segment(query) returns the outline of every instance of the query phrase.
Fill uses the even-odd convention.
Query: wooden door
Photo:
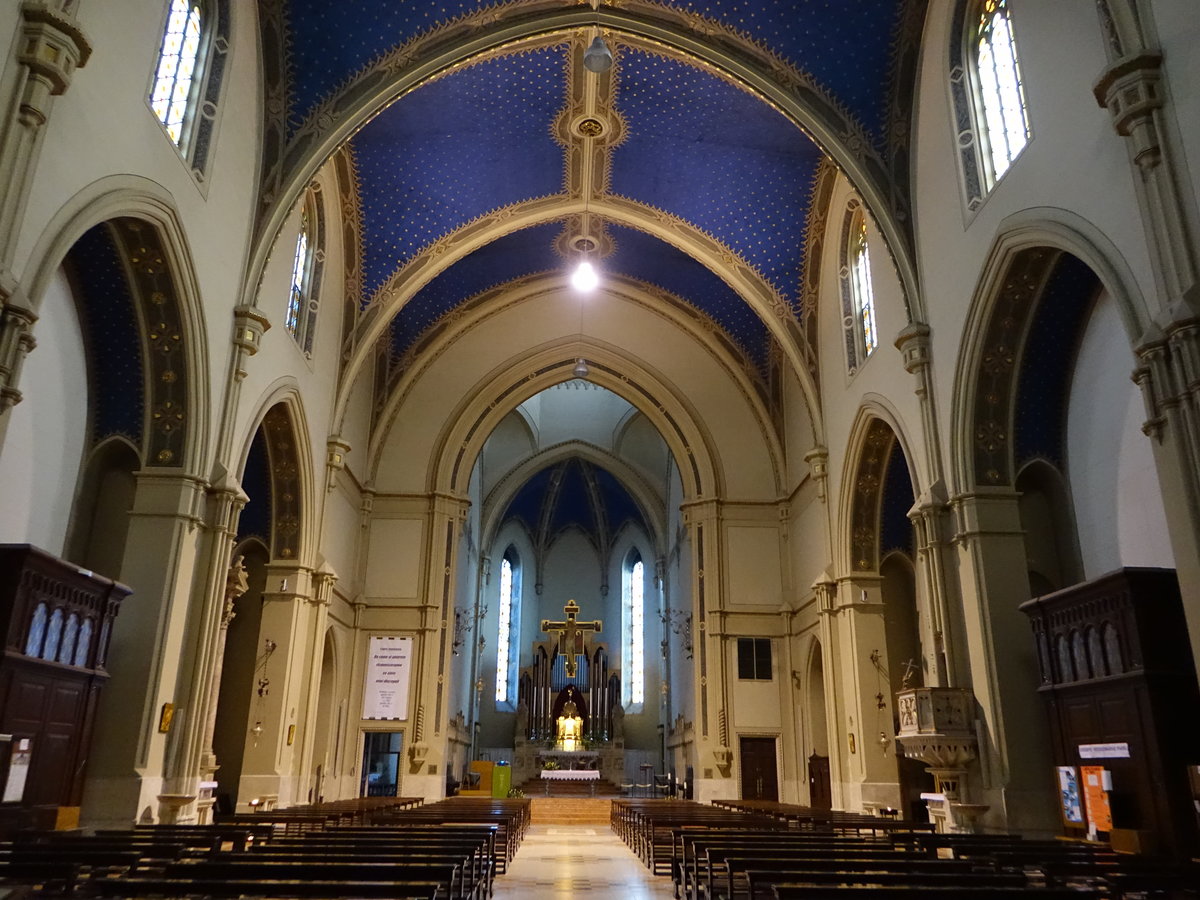
[[[832,809],[830,766],[829,756],[821,756],[814,753],[808,759],[809,786],[810,792],[810,806],[819,809]]]
[[[747,800],[763,800],[778,801],[777,765],[776,760],[776,739],[772,737],[740,737],[741,761],[741,798]]]

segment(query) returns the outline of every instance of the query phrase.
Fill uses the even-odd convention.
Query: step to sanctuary
[[[557,797],[531,796],[531,824],[585,825],[589,824],[609,826],[611,811],[611,800],[607,798],[575,797]]]

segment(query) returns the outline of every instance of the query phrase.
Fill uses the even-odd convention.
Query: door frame
[[[781,732],[736,732],[738,779],[738,792],[740,797],[742,790],[742,779],[745,773],[745,769],[742,758],[742,742],[743,738],[760,739],[769,739],[773,741],[776,776],[776,797],[777,801],[783,796],[783,789],[781,743]]]

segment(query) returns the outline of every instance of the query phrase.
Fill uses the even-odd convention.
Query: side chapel
[[[1200,622],[1200,26],[1192,0],[688,0],[358,0],[24,0],[0,5],[0,609],[7,645],[0,671],[0,815],[62,826],[204,821],[220,810],[379,794],[440,798],[480,762],[510,762],[516,785],[555,765],[597,772],[618,791],[648,779],[706,801],[738,797],[932,817],[944,828],[1082,834],[1063,787],[1092,763],[1111,773],[1114,830],[1130,842],[1195,845],[1198,752],[1170,723],[1196,721]]]

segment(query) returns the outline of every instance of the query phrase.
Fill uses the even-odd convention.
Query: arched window
[[[229,43],[229,0],[170,0],[149,96],[150,106],[174,143],[189,162],[198,177],[203,175],[213,137]]]
[[[957,138],[969,209],[976,209],[987,191],[997,182],[1028,143],[1031,134],[1008,0],[960,0],[953,33],[955,38],[951,51],[951,88],[959,130]]]
[[[644,565],[639,552],[635,549],[629,553],[622,569],[622,597],[624,650],[622,657],[624,704],[636,707],[645,702],[645,574]]]
[[[1007,0],[983,0],[980,6],[975,39],[975,68],[979,83],[979,99],[983,110],[984,128],[993,184],[1001,177],[1028,142],[1030,133],[1010,13]]]
[[[848,368],[853,374],[864,362],[878,345],[867,227],[867,217],[860,201],[855,198],[848,205],[844,225],[841,271],[843,314]]]
[[[505,554],[501,562],[498,610],[496,682],[495,699],[497,703],[511,703],[513,699],[510,686],[515,680],[516,655],[513,650],[520,631],[520,609],[521,585],[519,559],[511,547]]]
[[[323,261],[323,220],[321,209],[319,186],[315,183],[309,189],[302,204],[299,230],[296,243],[285,321],[285,327],[306,354],[311,354],[318,306],[318,292]]]

